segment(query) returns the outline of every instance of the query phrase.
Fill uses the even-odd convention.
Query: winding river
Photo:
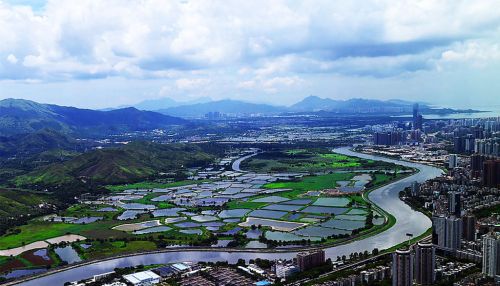
[[[382,249],[388,248],[405,241],[407,238],[406,234],[411,233],[415,236],[422,234],[432,225],[430,219],[423,214],[413,210],[399,199],[398,193],[414,181],[423,182],[441,175],[442,171],[435,167],[354,152],[347,147],[334,149],[336,153],[368,159],[389,162],[418,169],[419,172],[396,182],[381,187],[369,193],[369,199],[383,209],[394,216],[397,221],[393,227],[381,233],[364,239],[325,249],[327,257],[334,259],[338,256],[347,255],[353,252],[371,251],[375,248]],[[226,261],[233,263],[242,258],[247,260],[256,258],[273,259],[292,259],[296,254],[298,250],[266,250],[241,250],[215,249],[178,249],[174,248],[155,253],[139,254],[80,265],[63,270],[45,274],[30,280],[21,282],[16,285],[31,286],[49,285],[53,286],[62,285],[66,282],[79,280],[91,277],[95,275],[111,271],[115,268],[139,265],[170,263],[186,261]],[[238,160],[238,167],[242,160]]]

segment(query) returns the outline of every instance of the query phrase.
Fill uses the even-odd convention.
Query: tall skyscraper
[[[322,249],[317,251],[311,252],[302,252],[297,254],[297,264],[300,270],[300,271],[304,271],[322,264],[325,263],[325,253]]]
[[[444,247],[445,242],[446,224],[446,217],[442,216],[433,216],[432,219],[432,243],[437,246]]]
[[[463,231],[462,237],[464,240],[471,241],[475,241],[476,237],[476,223],[477,221],[475,217],[471,215],[467,215],[467,216],[462,217]]]
[[[423,116],[420,114],[418,114],[416,118],[415,126],[416,128],[414,129],[423,130]]]
[[[450,192],[448,195],[448,211],[450,215],[455,215],[453,216],[460,217],[461,215],[461,194],[457,192]]]
[[[403,250],[398,250],[393,254],[392,261],[392,271],[393,275],[392,280],[392,286],[411,286],[413,281],[413,256],[410,249],[401,249]]]
[[[463,153],[465,150],[465,141],[464,137],[460,136],[455,136],[453,141],[454,143],[454,152],[459,153]]]
[[[448,161],[449,169],[451,169],[456,168],[458,165],[458,156],[455,154],[450,154],[448,158],[449,163]]]
[[[419,113],[419,104],[417,103],[416,102],[413,106],[413,119],[415,120]]]
[[[433,285],[435,278],[435,251],[434,247],[431,243],[419,242],[416,247],[415,252],[415,280],[417,284],[422,285]]]
[[[487,187],[496,187],[500,186],[500,160],[488,160],[483,163],[483,185]]]
[[[455,250],[460,249],[461,245],[462,231],[462,223],[461,219],[454,216],[446,217],[442,216],[438,216],[432,218],[433,224],[433,243],[441,248],[451,250]]]
[[[462,231],[462,222],[460,218],[451,216],[453,217],[446,218],[446,234],[445,243],[444,247],[449,249],[451,250],[455,250],[460,249],[461,245]]]
[[[471,170],[472,174],[470,175],[474,178],[478,178],[481,177],[481,173],[482,173],[484,157],[481,155],[477,154],[473,154],[472,156],[471,154],[471,163],[470,161],[471,166]]]
[[[422,130],[423,124],[423,118],[421,114],[419,112],[419,104],[417,103],[416,102],[413,106],[413,129],[416,130]]]
[[[486,276],[490,277],[494,277],[498,275],[500,276],[500,233],[488,233],[483,238],[483,256],[482,271]]]

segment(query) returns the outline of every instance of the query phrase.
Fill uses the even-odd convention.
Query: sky
[[[441,106],[468,107],[500,105],[500,2],[495,0],[463,1],[459,0],[361,1],[311,0],[299,1],[269,0],[202,0],[198,1],[186,0],[77,0],[0,0],[0,98],[23,98],[41,102],[89,108],[102,108],[136,104],[144,100],[168,97],[178,101],[189,101],[199,97],[209,97],[215,100],[230,99],[290,106],[308,95],[337,99],[360,98],[418,100]]]

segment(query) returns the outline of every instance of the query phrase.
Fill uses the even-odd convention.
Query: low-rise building
[[[160,276],[155,273],[151,271],[142,271],[144,272],[139,272],[131,274],[125,275],[123,275],[123,279],[127,281],[129,283],[135,286],[147,286],[159,283],[161,278]]]

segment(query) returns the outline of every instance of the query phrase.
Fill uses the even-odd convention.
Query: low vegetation
[[[262,153],[243,162],[242,169],[251,170],[257,172],[313,172],[328,171],[342,169],[347,169],[352,170],[362,168],[392,168],[396,165],[388,163],[351,157],[334,153],[330,150],[326,148],[312,148],[308,149],[275,150]]]

